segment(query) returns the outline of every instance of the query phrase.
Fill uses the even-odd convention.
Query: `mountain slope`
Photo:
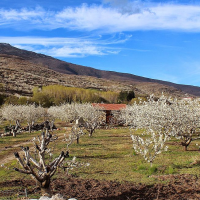
[[[169,94],[177,96],[184,96],[187,92],[189,95],[200,96],[200,87],[185,85],[175,84],[170,82],[152,79],[134,75],[130,74],[110,71],[105,71],[66,62],[41,54],[36,53],[16,48],[8,44],[0,43],[0,65],[1,69],[8,70],[12,65],[12,70],[20,69],[20,71],[28,71],[29,75],[34,76],[37,71],[38,81],[32,82],[31,86],[34,84],[39,85],[57,84],[61,84],[76,87],[90,87],[102,89],[106,88],[110,90],[129,90],[133,89],[139,94],[150,94],[152,93],[159,94],[163,92]],[[102,87],[102,82],[101,78],[106,84]],[[32,69],[38,69],[31,72],[30,66],[32,66]],[[70,78],[71,83],[65,80]],[[11,73],[18,73],[16,70]],[[33,87],[30,87],[27,91],[31,89]],[[7,66],[6,63],[11,63]],[[20,76],[17,77],[21,80]],[[3,78],[0,80],[2,83]]]

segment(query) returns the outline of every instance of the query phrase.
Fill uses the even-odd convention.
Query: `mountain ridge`
[[[188,85],[176,84],[171,82],[153,79],[135,75],[127,73],[123,73],[112,71],[101,70],[90,67],[75,64],[63,61],[43,54],[39,54],[34,52],[21,49],[14,47],[9,44],[4,43],[0,43],[0,59],[5,61],[7,59],[17,59],[22,61],[20,62],[28,62],[40,66],[41,69],[51,70],[60,74],[69,76],[70,75],[81,77],[92,77],[94,78],[123,83],[124,84],[130,89],[141,90],[140,93],[148,94],[154,91],[160,93],[169,91],[169,93],[177,93],[178,96],[183,96],[187,93],[188,95],[195,96],[200,96],[200,87]],[[25,64],[27,68],[32,64]],[[1,62],[0,68],[5,65]],[[124,88],[127,90],[128,88]],[[148,90],[149,87],[149,92]]]

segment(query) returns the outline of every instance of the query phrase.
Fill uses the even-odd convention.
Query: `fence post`
[[[25,197],[27,198],[28,197],[27,190],[26,188],[25,190]]]

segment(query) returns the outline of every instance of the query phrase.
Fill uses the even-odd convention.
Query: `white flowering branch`
[[[161,153],[163,150],[166,151],[167,151],[168,147],[163,145],[165,144],[165,143],[168,138],[165,134],[157,134],[152,130],[151,129],[151,134],[146,136],[150,136],[148,138],[144,139],[142,137],[134,135],[131,135],[131,138],[133,142],[133,147],[136,153],[138,153],[144,157],[144,159],[152,165],[153,162],[157,155]]]

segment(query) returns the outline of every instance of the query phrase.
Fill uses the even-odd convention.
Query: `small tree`
[[[152,129],[152,133],[149,135],[146,136],[149,138],[144,139],[141,137],[135,135],[131,135],[131,138],[133,142],[133,147],[136,153],[138,153],[142,155],[146,161],[150,163],[152,168],[152,166],[153,162],[157,155],[161,153],[164,149],[166,152],[168,148],[166,145],[164,148],[164,145],[166,141],[168,138],[165,134],[156,134]]]
[[[93,107],[90,103],[80,104],[74,103],[76,104],[64,104],[60,106],[53,106],[48,109],[48,112],[50,116],[55,119],[56,118],[60,119],[67,122],[74,122],[74,121],[82,119],[83,121],[82,126],[89,132],[89,136],[91,137],[95,130],[101,123],[104,115],[102,111],[101,112],[98,106]]]
[[[89,132],[89,135],[91,138],[96,128],[100,127],[99,126],[102,122],[104,115],[104,114],[100,109],[98,106],[99,105],[94,106],[89,103],[84,103],[86,104],[75,104],[76,109],[78,117],[83,119],[84,121],[83,125],[85,129]]]
[[[20,164],[22,168],[22,169],[17,168],[13,168],[17,171],[21,173],[29,174],[38,182],[41,189],[42,194],[47,196],[51,196],[51,192],[50,185],[52,176],[54,175],[57,169],[62,163],[65,159],[66,157],[70,157],[68,151],[65,153],[62,151],[58,157],[56,158],[51,162],[47,164],[45,160],[45,155],[49,153],[50,151],[48,148],[49,143],[54,141],[58,138],[50,134],[46,129],[46,132],[42,132],[41,137],[35,138],[33,140],[35,149],[37,153],[37,157],[35,158],[31,155],[30,148],[28,147],[23,147],[22,149],[24,152],[24,158],[21,157],[18,152],[13,153]]]
[[[79,124],[80,120],[76,120],[76,124],[72,126],[71,131],[68,138],[67,138],[65,134],[65,140],[67,143],[67,149],[71,143],[72,144],[75,140],[77,143],[78,144],[79,144],[79,140],[81,136],[85,135],[84,130],[83,132],[84,128],[80,123]]]
[[[181,144],[187,152],[188,145],[189,146],[192,141],[200,139],[200,135],[198,131],[200,127],[200,101],[197,99],[188,99],[187,101],[174,99],[171,105],[170,104],[171,112],[171,119],[169,123],[171,124],[171,131],[170,135],[176,137],[176,138],[181,140]]]
[[[54,125],[54,121],[59,118],[60,112],[61,112],[58,106],[51,106],[51,107],[47,109],[47,118],[49,121],[50,125],[50,129],[52,130]]]
[[[130,126],[132,130],[139,129],[144,131],[142,135],[146,135],[146,140],[141,136],[131,134],[131,138],[133,142],[133,147],[135,151],[143,156],[145,160],[152,164],[157,155],[161,153],[165,149],[166,151],[165,142],[169,139],[169,135],[171,131],[171,127],[168,122],[170,112],[170,108],[164,96],[161,97],[158,101],[154,101],[154,97],[150,96],[149,100],[146,102],[141,102],[138,104],[136,103],[131,106],[127,106],[125,110],[122,111],[122,119],[125,119],[126,124]]]
[[[33,104],[34,105],[28,105],[24,106],[23,118],[28,124],[29,129],[29,133],[31,133],[31,128],[38,119],[43,116],[44,112],[44,108],[40,106],[37,106]]]
[[[55,106],[54,105],[54,109],[56,109],[56,112],[54,112],[54,115],[52,111],[51,114],[52,116],[53,114],[56,118],[57,118],[62,120],[66,122],[70,122],[74,121],[79,118],[78,115],[75,104],[63,104],[59,106]],[[52,107],[51,106],[49,110],[51,110]],[[50,114],[50,111],[49,112]]]
[[[90,103],[80,104],[74,103],[76,104],[64,104],[60,106],[58,106],[50,107],[48,112],[53,116],[67,122],[70,122],[78,120],[83,119],[84,123],[83,121],[82,125],[89,133],[90,138],[91,137],[95,130],[101,123],[104,115],[102,111],[101,112],[98,106],[93,107]]]
[[[10,105],[5,105],[1,110],[1,114],[3,119],[8,120],[10,123],[10,133],[12,133],[15,138],[17,133],[17,132],[20,127],[20,122],[24,120],[23,119],[24,106],[20,105],[16,105],[8,104]],[[15,122],[15,125],[13,126],[11,126],[12,121],[13,122]]]
[[[135,99],[135,95],[134,91],[121,91],[119,94],[118,98],[118,102],[121,102],[119,103],[124,102],[128,102],[132,100],[134,97]]]

